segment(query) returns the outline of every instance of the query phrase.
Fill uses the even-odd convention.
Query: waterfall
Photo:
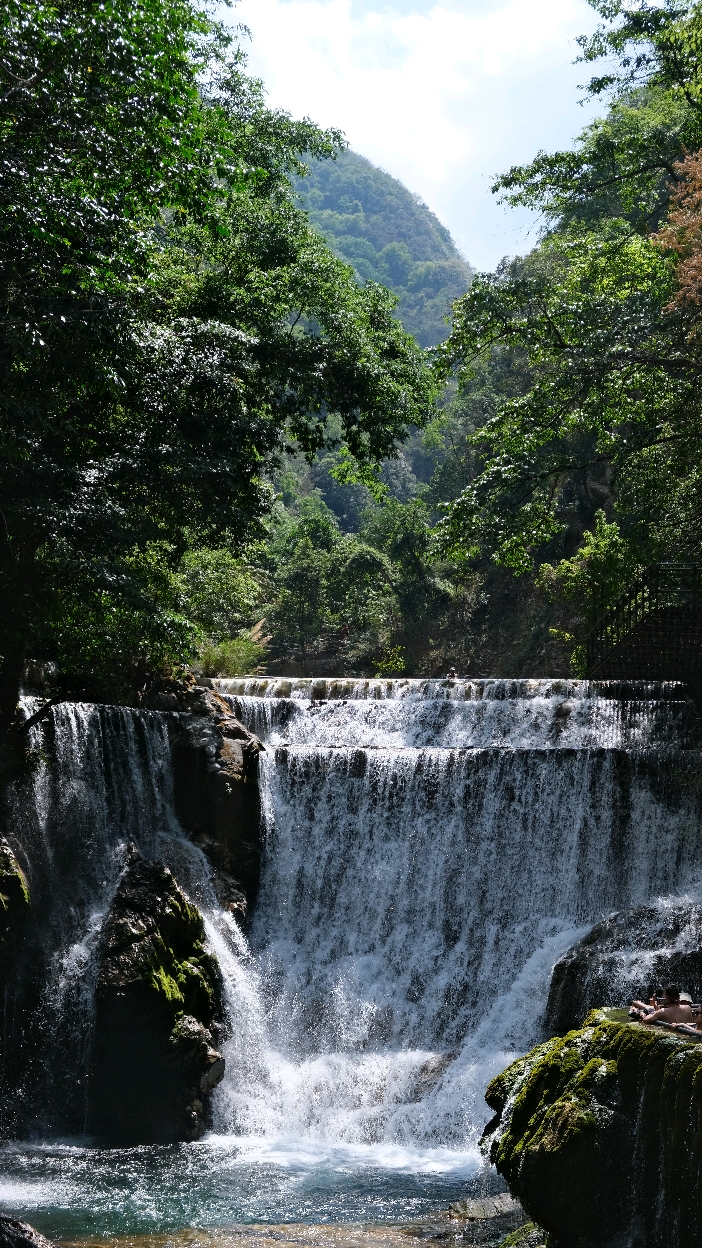
[[[234,1140],[242,1156],[267,1161],[312,1156],[438,1173],[477,1164],[476,1143],[487,1115],[482,1097],[487,1079],[540,1038],[551,968],[565,949],[610,911],[695,888],[701,872],[699,717],[674,685],[572,681],[285,681],[253,679],[221,682],[235,712],[265,743],[260,773],[266,841],[260,894],[247,936],[217,905],[204,855],[185,838],[174,814],[167,714],[63,703],[32,733],[39,761],[35,774],[15,791],[13,846],[28,874],[36,922],[36,942],[8,987],[4,1011],[9,1035],[21,1005],[32,1004],[31,1036],[18,1033],[3,1051],[5,1119],[26,1134],[80,1133],[83,1128],[97,940],[131,842],[146,856],[164,861],[205,915],[208,938],[222,966],[231,1033],[224,1046],[228,1070],[213,1099],[213,1140]]]
[[[488,1078],[540,1038],[550,972],[561,952],[610,911],[694,886],[702,867],[699,827],[699,722],[693,707],[671,686],[616,682],[247,681],[221,682],[237,715],[268,744],[260,766],[267,839],[262,884],[250,940],[256,1001],[256,1060],[233,1060],[216,1098],[216,1129],[285,1148],[364,1149],[390,1157],[396,1149],[471,1150],[488,1115],[481,1098]]]
[[[7,835],[27,876],[33,911],[32,935],[4,991],[5,1040],[0,1061],[0,1106],[5,1131],[35,1134],[80,1133],[84,1127],[92,1034],[92,1014],[98,938],[125,863],[128,842],[134,842],[145,857],[164,860],[196,902],[206,909],[214,906],[206,859],[184,836],[173,814],[171,762],[166,716],[110,706],[62,703],[54,708],[47,724],[32,729],[32,744],[39,757],[38,769],[12,794]],[[34,706],[29,698],[25,710],[30,713]]]

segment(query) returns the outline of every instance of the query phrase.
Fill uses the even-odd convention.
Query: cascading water
[[[479,1170],[477,1140],[487,1115],[482,1096],[489,1077],[540,1037],[551,967],[566,947],[611,910],[696,888],[701,868],[698,716],[673,686],[581,682],[251,681],[221,682],[235,712],[267,744],[260,766],[267,844],[260,893],[248,941],[215,905],[202,854],[185,840],[172,812],[166,717],[105,708],[67,707],[54,711],[55,763],[38,771],[22,817],[31,829],[34,895],[44,907],[45,980],[41,1004],[48,1036],[43,1070],[55,1071],[56,1043],[79,1020],[71,1056],[58,1063],[64,1088],[74,1081],[69,1126],[74,1132],[89,1024],[92,950],[131,838],[146,856],[164,859],[206,914],[209,938],[222,964],[231,1027],[225,1079],[214,1096],[212,1136],[179,1152],[149,1150],[141,1172],[123,1158],[119,1180],[76,1144],[59,1156],[15,1147],[4,1155],[19,1199],[0,1186],[0,1202],[32,1214],[31,1191],[49,1192],[33,1220],[47,1228],[148,1229],[252,1220],[405,1218],[465,1193],[467,1177]],[[54,1084],[35,1080],[34,1103],[57,1101]],[[90,1216],[68,1215],[82,1201]]]
[[[6,1041],[2,1049],[4,1130],[79,1133],[84,1127],[87,1070],[90,1058],[96,944],[124,865],[128,843],[133,841],[145,856],[166,862],[200,905],[213,902],[207,865],[200,851],[185,839],[173,813],[170,750],[165,716],[113,707],[65,703],[56,707],[46,727],[33,730],[33,745],[44,759],[33,776],[16,789],[8,833],[28,880],[34,918],[34,936],[15,968],[5,992]],[[11,1026],[21,1016],[23,1024]]]
[[[482,1096],[488,1077],[539,1038],[551,966],[564,949],[607,912],[694,884],[702,866],[696,784],[698,722],[693,708],[668,687],[590,685],[585,682],[232,682],[222,682],[236,714],[269,744],[262,766],[267,852],[260,898],[250,936],[261,986],[269,1040],[260,1078],[247,1084],[232,1074],[217,1095],[217,1128],[330,1145],[467,1151],[474,1147],[487,1115]]]

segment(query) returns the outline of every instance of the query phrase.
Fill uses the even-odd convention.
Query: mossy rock
[[[489,1084],[486,1099],[497,1115],[486,1130],[485,1144],[495,1165],[532,1219],[565,1248],[606,1248],[635,1243],[646,1248],[683,1248],[696,1241],[702,1226],[702,1047],[673,1034],[608,1018],[604,1012],[593,1012],[584,1028],[544,1043],[511,1066]]]
[[[498,1248],[548,1248],[544,1231],[533,1222],[529,1222],[518,1228],[501,1241]]]
[[[212,1043],[211,1029],[221,1012],[221,975],[215,958],[206,950],[203,918],[182,892],[168,868],[143,859],[133,850],[102,933],[96,997],[95,1054],[91,1083],[90,1128],[103,1140],[116,1143],[165,1142],[198,1138],[204,1129],[207,1094],[222,1075],[225,1063]]]

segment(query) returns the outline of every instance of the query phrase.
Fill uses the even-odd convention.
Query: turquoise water
[[[211,1137],[199,1143],[114,1150],[97,1149],[74,1144],[6,1144],[0,1147],[0,1209],[28,1221],[48,1236],[59,1239],[177,1231],[187,1227],[220,1228],[243,1223],[282,1223],[405,1222],[425,1217],[452,1202],[493,1188],[498,1179],[483,1174],[475,1153],[458,1153],[440,1149],[415,1150],[389,1145],[319,1149],[299,1141],[279,1142],[274,1150],[261,1141],[236,1141],[229,1137]]]

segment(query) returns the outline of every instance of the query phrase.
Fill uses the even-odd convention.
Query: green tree
[[[427,620],[448,607],[452,597],[452,586],[435,558],[434,540],[426,504],[419,498],[403,504],[391,497],[381,507],[369,510],[360,535],[365,542],[385,552],[396,568],[394,589],[399,604],[403,632],[409,637],[425,628]]]
[[[223,641],[252,626],[258,619],[266,596],[260,569],[252,567],[245,559],[225,547],[215,549],[200,548],[188,550],[183,557],[178,568],[181,585],[181,602],[183,613],[201,627],[211,641]]]
[[[424,422],[432,393],[421,354],[393,317],[393,298],[378,286],[359,288],[350,270],[331,255],[297,208],[287,174],[305,172],[298,154],[330,155],[342,138],[265,107],[261,85],[248,77],[227,33],[188,0],[62,0],[62,4],[8,0],[0,16],[0,125],[4,157],[0,172],[0,236],[2,243],[0,350],[0,584],[2,588],[0,716],[7,724],[14,710],[20,671],[27,655],[54,654],[75,632],[76,608],[65,606],[67,581],[75,602],[110,604],[114,616],[135,611],[145,628],[157,602],[146,579],[134,572],[142,551],[159,548],[166,571],[172,571],[190,544],[212,548],[226,533],[242,542],[272,502],[267,469],[292,435],[309,456],[325,444],[327,413],[338,411],[347,451],[359,466],[391,456],[409,425]],[[95,642],[103,669],[116,649],[97,612]],[[192,655],[194,640],[183,634],[180,656]]]
[[[328,590],[328,579],[333,560],[333,552],[337,542],[336,526],[320,517],[312,517],[298,524],[287,536],[283,555],[277,569],[275,580],[276,600],[266,619],[272,628],[274,644],[280,651],[298,653],[304,669],[311,650],[318,646],[334,619],[333,609]]]
[[[476,456],[473,474],[449,509],[441,527],[443,548],[464,554],[488,556],[520,573],[529,570],[564,531],[573,490],[594,480],[613,493],[620,535],[628,551],[619,568],[635,567],[665,555],[697,557],[702,548],[697,510],[702,449],[701,398],[702,358],[691,312],[677,298],[677,255],[661,246],[666,236],[650,237],[678,198],[687,173],[681,160],[686,144],[702,142],[698,49],[702,22],[700,4],[599,3],[593,5],[607,21],[593,39],[581,41],[585,61],[606,55],[618,61],[608,74],[592,80],[591,92],[611,91],[614,96],[608,115],[587,129],[572,152],[538,156],[531,165],[510,171],[496,186],[509,201],[541,209],[547,222],[545,238],[528,257],[502,265],[494,275],[480,275],[457,306],[451,337],[436,353],[442,376],[456,372],[468,387],[497,351],[524,361],[528,383],[521,393],[501,395],[493,413],[468,439]],[[607,595],[608,573],[590,549],[586,535],[583,565],[594,575],[579,581],[592,599],[591,613]],[[568,577],[558,575],[551,588],[569,589]]]
[[[584,643],[585,635],[614,603],[636,574],[642,570],[636,563],[630,544],[623,538],[617,523],[608,523],[604,511],[596,511],[594,531],[585,530],[581,546],[570,559],[562,559],[556,564],[545,563],[541,565],[536,582],[553,602],[560,599],[574,604],[579,613],[576,633],[562,635],[563,640],[578,642],[571,656],[571,663],[579,676],[587,675]],[[558,636],[559,630],[552,630]]]

